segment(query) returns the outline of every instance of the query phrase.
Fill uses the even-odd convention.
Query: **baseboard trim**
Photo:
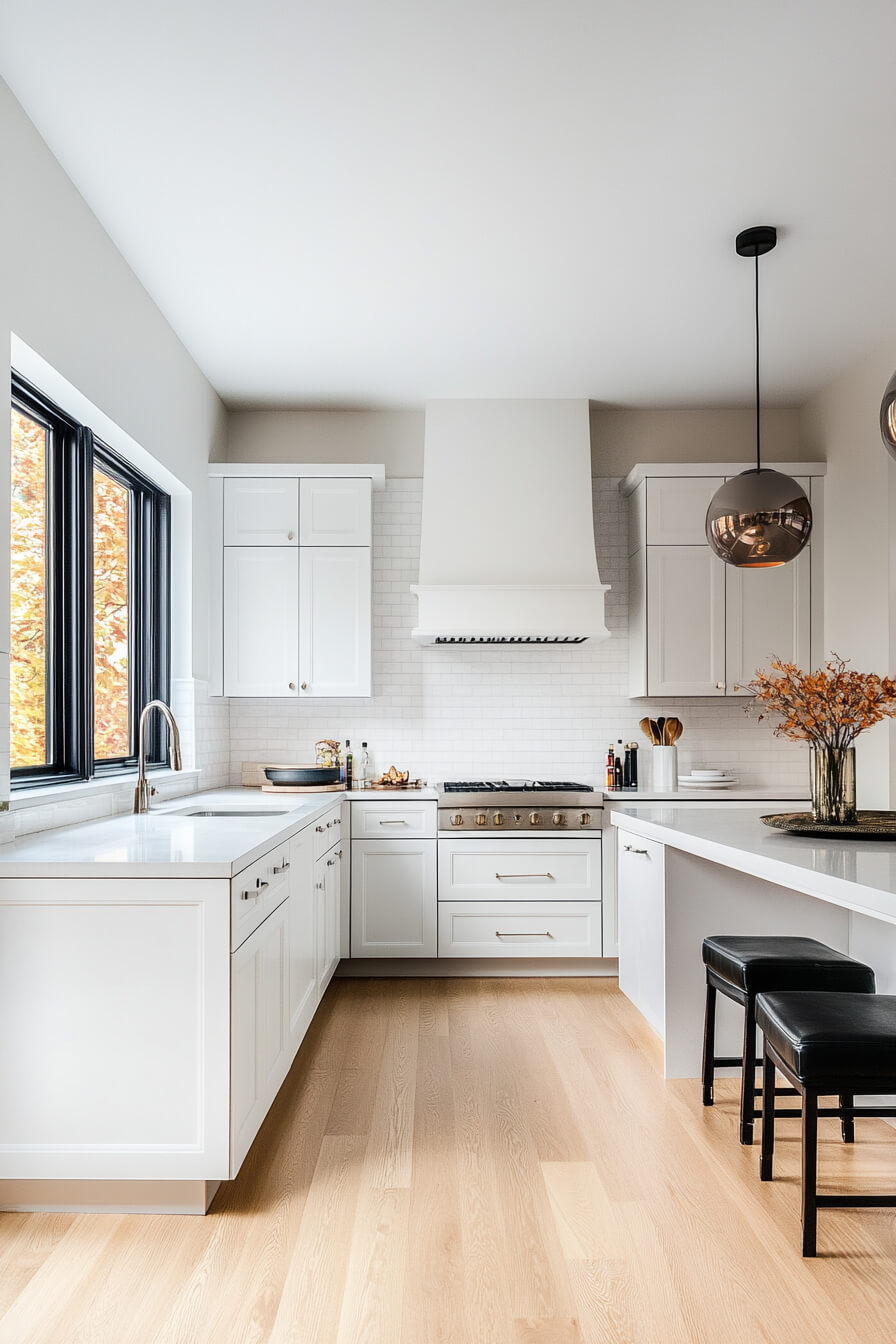
[[[175,1214],[205,1215],[220,1186],[221,1181],[183,1180],[122,1180],[2,1179],[0,1183],[0,1210],[22,1212]]]
[[[362,978],[611,978],[618,976],[618,960],[614,958],[571,958],[566,960],[528,958],[498,959],[453,958],[444,960],[432,959],[348,959],[341,960],[334,976],[339,979]]]

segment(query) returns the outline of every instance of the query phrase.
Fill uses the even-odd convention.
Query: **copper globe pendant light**
[[[755,278],[755,342],[756,466],[725,482],[715,493],[706,514],[706,535],[713,552],[728,564],[740,568],[762,568],[780,566],[794,559],[808,542],[812,526],[812,515],[809,500],[797,482],[784,474],[761,466],[760,435],[759,310],[759,257],[776,247],[777,235],[773,227],[759,226],[738,233],[735,243],[737,254],[754,258]]]
[[[886,386],[880,409],[880,426],[883,443],[892,457],[896,458],[896,375],[895,373]]]

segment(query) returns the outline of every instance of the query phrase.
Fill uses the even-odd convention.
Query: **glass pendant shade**
[[[754,468],[724,482],[714,495],[706,515],[706,537],[714,553],[725,562],[740,568],[759,568],[780,566],[794,559],[808,542],[812,526],[811,505],[802,487],[793,479],[769,468]]]
[[[896,375],[895,373],[888,383],[880,406],[880,424],[882,440],[889,453],[896,459]]]

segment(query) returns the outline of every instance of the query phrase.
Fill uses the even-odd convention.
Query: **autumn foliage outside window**
[[[34,388],[13,375],[12,433],[10,733],[13,780],[16,787],[56,779],[86,779],[101,771],[133,765],[136,712],[150,698],[168,699],[169,497]],[[166,749],[160,733],[150,744],[149,761],[164,763]]]

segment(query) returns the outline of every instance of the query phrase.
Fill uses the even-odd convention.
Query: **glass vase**
[[[814,821],[827,824],[853,824],[857,821],[855,769],[855,748],[816,747],[812,750],[811,777],[812,815]]]

